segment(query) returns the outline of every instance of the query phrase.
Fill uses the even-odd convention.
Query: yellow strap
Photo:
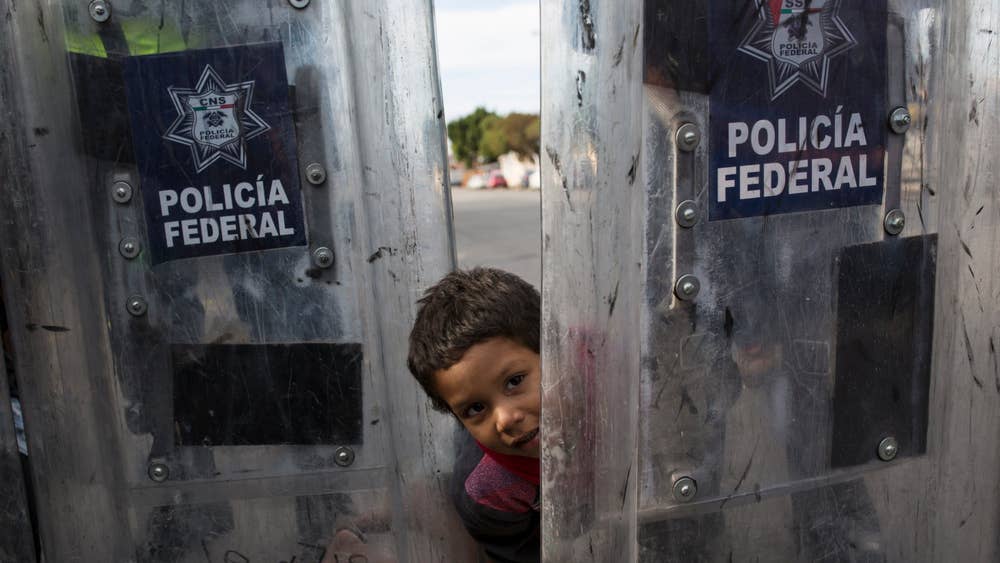
[[[131,20],[127,19],[120,22],[131,55],[145,55],[174,52],[186,50],[187,46],[180,32],[175,26],[167,24],[162,27],[147,20]],[[101,38],[96,34],[85,34],[71,30],[66,32],[66,46],[68,51],[103,58],[107,58],[107,52]]]
[[[182,51],[186,49],[185,41],[176,27],[167,23],[161,28],[158,23],[154,23],[147,20],[124,20],[121,24],[131,55],[146,55]]]
[[[97,57],[106,58],[107,54],[102,41],[97,35],[86,35],[73,31],[68,31],[65,36],[66,40],[66,49],[70,52],[93,56]]]

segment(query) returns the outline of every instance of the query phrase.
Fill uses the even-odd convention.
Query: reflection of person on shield
[[[730,354],[739,374],[743,387],[754,389],[771,384],[778,378],[784,356],[782,339],[772,332],[774,327],[770,326],[764,315],[774,315],[775,311],[765,311],[763,307],[753,307],[753,301],[742,301],[737,298],[735,307],[740,315],[741,323],[745,323],[746,327],[739,330],[734,329],[730,349]]]
[[[796,353],[795,345],[805,339],[828,339],[828,321],[820,312],[832,306],[817,293],[830,290],[823,282],[795,285],[792,280],[815,279],[816,273],[828,271],[824,264],[788,247],[788,241],[767,241],[762,243],[759,252],[736,259],[730,278],[739,288],[721,299],[725,311],[724,329],[730,343],[729,354],[742,386],[740,395],[728,413],[722,477],[722,493],[741,494],[814,477],[829,472],[830,462],[828,449],[832,409],[830,373],[819,373]],[[855,541],[878,536],[878,521],[864,486],[859,481],[811,489],[789,495],[773,495],[767,499],[769,525],[761,526],[756,505],[727,507],[724,512],[732,549],[741,549],[766,542],[768,561],[812,560],[823,555],[861,549],[852,545],[878,545],[878,541]],[[841,510],[849,493],[853,509],[848,515]],[[823,516],[836,511],[844,516],[833,521]]]
[[[729,352],[740,383],[740,394],[729,410],[726,425],[721,477],[721,492],[726,495],[758,491],[770,484],[788,482],[790,475],[787,451],[787,430],[792,423],[788,400],[790,383],[785,363],[785,322],[774,292],[756,275],[753,283],[742,287],[725,300],[725,329],[730,341]],[[731,548],[736,549],[753,545],[766,537],[768,561],[795,561],[795,546],[790,532],[792,521],[791,506],[786,496],[769,500],[769,526],[761,527],[755,510],[734,506],[724,512]]]

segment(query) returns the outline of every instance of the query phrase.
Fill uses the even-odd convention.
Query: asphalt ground
[[[503,269],[519,275],[537,288],[541,288],[541,215],[539,190],[452,188],[456,244],[459,267],[465,269],[477,266],[488,266]]]

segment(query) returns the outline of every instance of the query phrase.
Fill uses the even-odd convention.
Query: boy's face
[[[458,362],[447,369],[438,371],[434,378],[436,390],[474,438],[488,448],[501,453],[538,458],[540,454],[539,426],[540,420],[540,358],[537,353],[509,339],[500,337],[481,342],[469,348]]]

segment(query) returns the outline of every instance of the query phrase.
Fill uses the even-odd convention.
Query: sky
[[[442,86],[446,121],[450,121],[470,113],[479,105],[503,115],[510,112],[538,113],[540,92],[539,13],[539,2],[518,0],[436,0],[435,5],[438,62]]]

